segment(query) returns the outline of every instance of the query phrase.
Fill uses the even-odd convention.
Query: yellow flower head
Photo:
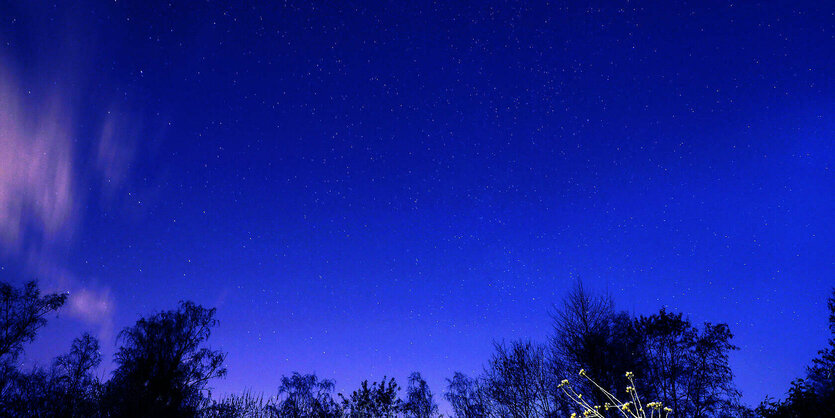
[[[579,374],[581,376],[585,376],[586,374],[586,373],[585,369],[580,369]]]

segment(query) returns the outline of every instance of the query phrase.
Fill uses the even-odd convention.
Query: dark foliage
[[[100,345],[98,340],[87,333],[74,340],[70,352],[57,358],[54,367],[56,378],[55,386],[60,395],[61,403],[70,416],[91,416],[97,411],[98,403],[101,392],[101,384],[94,374],[95,369],[100,365],[101,361]]]
[[[24,284],[21,290],[8,283],[0,283],[0,393],[5,390],[7,385],[14,376],[14,368],[11,364],[21,353],[25,344],[32,341],[35,337],[38,330],[46,324],[46,316],[56,311],[66,302],[67,294],[51,294],[42,296],[36,282],[31,281]]]
[[[495,344],[495,351],[485,370],[485,386],[495,411],[501,416],[518,418],[551,416],[557,412],[556,400],[556,376],[550,373],[544,347],[527,341],[515,341],[508,344]]]
[[[0,283],[3,390],[0,400],[0,416],[77,417],[187,417],[316,418],[436,417],[440,414],[431,389],[419,373],[410,374],[404,400],[398,397],[400,388],[393,378],[371,383],[365,381],[347,397],[339,395],[340,403],[333,398],[334,381],[297,373],[281,378],[276,396],[269,398],[248,393],[212,400],[207,387],[211,379],[224,376],[224,354],[205,346],[216,323],[214,310],[183,301],[178,308],[142,319],[119,334],[121,345],[115,357],[117,367],[108,383],[100,382],[94,372],[101,362],[98,341],[87,333],[74,340],[69,352],[56,358],[50,367],[36,367],[29,371],[16,370],[14,361],[45,323],[48,314],[57,310],[67,299],[63,294],[42,296],[33,282],[20,289]],[[727,325],[706,323],[698,328],[681,314],[661,310],[658,314],[636,318],[614,311],[610,299],[589,294],[580,283],[553,314],[554,332],[547,345],[521,340],[496,344],[482,375],[472,379],[458,372],[449,380],[444,396],[456,417],[566,417],[577,409],[561,395],[558,385],[563,378],[573,379],[580,368],[612,392],[620,395],[626,386],[623,373],[634,369],[643,401],[657,400],[674,409],[672,417],[835,417],[835,290],[829,300],[830,342],[810,364],[805,378],[794,381],[784,401],[765,400],[755,411],[740,405],[727,355],[738,348],[731,343],[733,336]],[[576,385],[584,394],[596,393]]]
[[[29,390],[24,388],[40,386],[46,379],[47,372],[39,372],[39,379],[30,379],[20,374],[14,364],[26,344],[34,340],[38,330],[46,324],[48,315],[57,311],[66,301],[67,294],[50,294],[42,296],[35,281],[26,282],[20,289],[8,283],[0,283],[0,412],[12,410],[16,407],[11,403],[21,399],[20,393]]]
[[[98,341],[87,333],[75,339],[69,353],[58,357],[49,369],[37,368],[28,373],[16,373],[16,377],[4,397],[5,414],[17,416],[62,417],[88,417],[97,415],[101,385],[93,373],[101,361]]]
[[[713,325],[706,322],[701,332],[680,314],[672,314],[663,309],[658,314],[637,319],[637,328],[645,347],[644,353],[646,360],[644,371],[646,379],[654,384],[648,385],[645,395],[662,402],[673,409],[672,417],[703,417],[720,416],[733,410],[738,401],[739,395],[733,384],[733,375],[728,363],[728,353],[739,348],[730,343],[733,336],[726,324]]]
[[[818,355],[807,369],[806,379],[796,379],[791,385],[786,399],[782,401],[775,401],[767,398],[756,410],[759,415],[770,418],[809,417],[830,417],[835,416],[835,288],[828,300],[830,336],[827,347],[819,351]]]
[[[456,372],[452,379],[447,379],[448,385],[444,397],[449,402],[456,417],[465,418],[487,417],[493,415],[489,396],[482,383],[475,379],[470,378],[460,372]]]
[[[404,411],[404,405],[397,395],[400,388],[392,377],[389,381],[384,377],[381,382],[375,382],[369,385],[367,380],[362,382],[360,388],[356,390],[347,398],[341,395],[344,416],[351,418],[395,417]]]
[[[140,319],[133,327],[127,328],[120,333],[119,340],[123,342],[114,359],[118,366],[106,388],[104,407],[112,416],[194,416],[206,400],[208,380],[224,376],[226,371],[223,365],[225,354],[202,346],[210,338],[211,330],[217,323],[214,317],[215,309],[208,309],[190,302],[181,302],[179,309],[159,313],[149,318]]]
[[[554,332],[550,340],[552,355],[551,364],[554,374],[560,377],[575,376],[578,370],[585,369],[589,375],[594,376],[596,381],[610,392],[622,398],[628,397],[624,391],[627,384],[624,375],[625,371],[642,370],[644,361],[642,341],[636,332],[634,319],[625,312],[615,313],[614,304],[610,297],[593,295],[586,290],[579,280],[564,300],[562,306],[552,313]],[[593,404],[602,404],[604,400],[596,389],[590,387],[585,380],[576,380],[576,386],[590,397]],[[562,410],[567,413],[566,405]]]
[[[290,377],[283,376],[278,391],[278,401],[275,409],[280,417],[293,418],[309,417],[324,418],[339,416],[339,406],[333,399],[331,395],[334,388],[334,382],[330,380],[319,380],[315,374],[303,375],[294,372]]]
[[[434,400],[433,395],[427,383],[418,372],[414,372],[409,377],[407,389],[407,397],[404,406],[404,412],[408,417],[417,418],[428,418],[436,416],[438,412],[438,407]]]
[[[199,416],[202,418],[236,418],[240,417],[253,418],[275,418],[279,417],[277,408],[273,399],[265,399],[263,395],[255,395],[249,392],[245,392],[240,395],[230,395],[218,400],[213,401],[211,405],[209,405],[201,410]]]
[[[557,387],[561,380],[570,379],[575,387],[593,405],[603,405],[605,401],[601,392],[588,381],[575,378],[581,368],[601,386],[621,399],[629,399],[625,371],[635,371],[637,389],[647,402],[657,400],[675,409],[674,417],[702,417],[741,416],[748,412],[741,406],[728,362],[728,354],[737,348],[731,344],[732,335],[726,324],[705,324],[701,331],[680,314],[672,314],[664,311],[648,317],[634,318],[625,313],[616,313],[610,298],[591,295],[579,282],[561,306],[553,312],[554,332],[547,347],[524,341],[516,341],[509,344],[496,344],[494,354],[485,367],[485,374],[478,379],[469,379],[458,373],[450,382],[446,396],[457,416],[545,417],[570,415],[577,408]]]

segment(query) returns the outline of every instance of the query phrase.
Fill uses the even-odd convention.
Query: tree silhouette
[[[42,296],[36,282],[31,281],[26,283],[19,289],[6,282],[0,283],[0,396],[4,404],[9,397],[10,386],[18,379],[16,368],[13,363],[23,350],[25,344],[34,340],[38,330],[46,324],[46,317],[57,310],[66,302],[67,294],[50,294]]]
[[[62,407],[61,401],[62,395],[56,389],[56,376],[51,372],[55,370],[37,367],[27,373],[16,373],[13,380],[9,384],[3,398],[2,416],[58,416],[56,412]]]
[[[580,369],[586,370],[589,375],[595,376],[595,381],[617,397],[626,397],[624,390],[627,385],[624,375],[625,371],[642,370],[642,353],[641,342],[635,332],[632,319],[627,313],[615,313],[613,300],[609,296],[595,295],[586,290],[581,281],[577,281],[563,301],[562,306],[552,311],[553,331],[550,341],[552,368],[560,380],[568,376],[575,376]],[[601,404],[605,401],[600,392],[590,387],[586,380],[577,380],[576,388],[591,397],[592,404]]]
[[[498,413],[502,416],[517,418],[540,417],[550,416],[556,412],[557,408],[555,390],[557,383],[555,376],[550,372],[544,346],[525,341],[513,341],[508,345],[501,343],[496,343],[494,353],[485,369],[485,383],[487,391]]]
[[[141,318],[134,326],[122,330],[118,339],[124,343],[115,356],[115,361],[118,366],[107,386],[106,406],[112,415],[123,416],[194,416],[206,399],[204,392],[210,379],[224,376],[226,371],[223,365],[225,354],[202,346],[210,336],[212,327],[216,326],[215,309],[208,309],[190,302],[181,302],[178,310],[165,311],[148,318]]]
[[[407,398],[404,406],[404,410],[407,416],[417,418],[428,418],[436,416],[438,412],[438,407],[433,398],[433,395],[427,383],[418,372],[414,372],[409,376],[407,390]]]
[[[3,416],[71,417],[87,417],[96,415],[100,391],[100,384],[93,374],[94,370],[102,360],[98,351],[98,340],[85,333],[83,336],[75,339],[69,353],[58,357],[48,369],[38,367],[27,373],[18,372],[4,399]]]
[[[759,415],[770,418],[819,417],[828,417],[835,416],[835,289],[833,289],[832,294],[828,299],[829,321],[830,336],[827,347],[818,352],[818,356],[807,369],[807,379],[797,379],[791,383],[787,398],[783,401],[779,402],[766,398],[756,410]]]
[[[275,409],[280,417],[295,418],[307,417],[326,418],[339,416],[339,406],[332,398],[331,393],[334,387],[334,381],[324,379],[320,380],[315,374],[302,375],[294,372],[290,377],[282,376],[278,392],[278,403]]]
[[[462,373],[456,372],[452,379],[447,379],[448,385],[444,397],[450,404],[453,410],[454,416],[461,418],[468,418],[489,417],[494,416],[491,406],[489,396],[483,384],[477,379],[470,378]]]
[[[675,409],[674,417],[707,417],[751,414],[738,404],[739,394],[733,385],[733,377],[728,362],[728,353],[738,348],[731,344],[732,335],[727,325],[706,323],[700,331],[681,315],[669,314],[664,310],[647,318],[634,318],[624,312],[615,313],[611,298],[589,294],[579,281],[558,310],[553,310],[554,330],[548,347],[527,341],[514,341],[509,344],[497,344],[481,378],[472,380],[458,372],[450,382],[445,396],[457,417],[493,416],[510,417],[536,417],[567,416],[575,410],[558,389],[563,378],[575,380],[577,391],[591,397],[587,400],[593,405],[605,405],[601,392],[589,382],[572,378],[582,369],[590,375],[592,369],[603,378],[594,379],[601,389],[623,399],[630,399],[628,391],[635,387],[650,399],[660,401]],[[633,372],[638,379],[628,381],[626,372]]]
[[[340,394],[342,401],[343,411],[346,417],[355,418],[365,418],[394,417],[403,411],[403,405],[397,394],[400,388],[392,377],[388,382],[384,376],[381,382],[374,382],[370,387],[367,380],[362,382],[360,388],[352,393],[348,399]]]
[[[215,310],[184,301],[175,309],[142,318],[119,334],[120,347],[115,357],[116,368],[109,382],[102,384],[93,373],[101,361],[98,341],[87,333],[75,339],[68,353],[57,357],[49,368],[37,367],[27,372],[18,371],[13,364],[46,321],[46,316],[66,302],[66,295],[42,295],[33,281],[20,289],[0,283],[0,356],[3,380],[0,416],[78,417],[97,416],[122,417],[158,416],[163,417],[339,418],[404,417],[425,418],[439,416],[432,392],[419,373],[410,374],[405,401],[398,398],[399,387],[393,378],[370,384],[367,380],[348,397],[339,394],[339,403],[332,397],[334,381],[297,373],[282,377],[275,397],[268,398],[247,393],[213,402],[207,387],[211,379],[225,376],[225,354],[205,346],[216,324]],[[673,408],[672,417],[750,417],[756,414],[767,418],[835,416],[835,289],[828,302],[831,339],[808,368],[806,378],[794,381],[784,402],[764,401],[755,412],[741,405],[728,361],[733,336],[726,324],[695,326],[681,314],[666,312],[638,318],[615,312],[610,298],[590,295],[579,282],[558,310],[553,311],[554,332],[547,345],[521,340],[497,344],[480,377],[470,378],[458,372],[449,381],[444,395],[456,417],[554,417],[571,415],[570,403],[558,394],[561,380],[575,376],[579,368],[602,375],[600,388],[615,393],[625,387],[623,374],[633,370],[641,395]]]
[[[733,336],[726,324],[713,325],[706,322],[701,332],[680,314],[669,313],[663,308],[659,313],[648,317],[642,317],[637,320],[637,327],[644,343],[646,360],[645,379],[653,383],[645,393],[651,398],[662,402],[673,409],[672,417],[698,417],[715,416],[735,410],[740,395],[733,385],[733,375],[728,363],[728,352],[739,349],[730,342]]]
[[[69,353],[58,357],[55,361],[53,368],[55,369],[57,391],[62,399],[63,408],[68,416],[91,416],[96,410],[100,389],[100,383],[93,373],[101,362],[100,344],[98,340],[86,333],[74,340]]]
[[[808,379],[815,392],[822,402],[832,407],[826,412],[831,412],[835,413],[835,289],[833,289],[832,294],[828,299],[829,320],[830,337],[828,341],[828,346],[818,352],[818,357],[813,359],[813,363],[808,370]]]
[[[32,341],[35,337],[38,330],[46,324],[46,315],[56,311],[66,302],[67,294],[51,294],[42,296],[36,282],[31,281],[24,284],[23,288],[19,289],[7,283],[0,283],[0,361],[6,362],[15,360],[23,349],[24,344]]]

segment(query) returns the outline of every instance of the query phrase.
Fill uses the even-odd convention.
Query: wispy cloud
[[[107,114],[102,128],[98,143],[96,159],[96,164],[102,183],[102,189],[108,198],[123,184],[128,173],[135,146],[134,132],[128,118],[121,112],[111,109]]]
[[[30,251],[27,257],[26,264],[35,276],[47,279],[43,286],[43,290],[47,292],[67,292],[69,296],[67,304],[64,308],[70,316],[80,320],[87,324],[97,327],[99,331],[99,337],[104,340],[111,340],[113,335],[113,316],[115,312],[116,302],[111,293],[110,287],[93,280],[82,280],[67,269],[53,262],[54,257],[47,253]]]
[[[104,194],[113,195],[127,178],[129,165],[134,151],[133,142],[123,140],[120,136],[126,128],[126,118],[107,112],[98,142],[94,147],[95,175],[90,177],[77,162],[79,150],[68,99],[59,92],[47,95],[46,103],[34,103],[14,79],[0,61],[0,255],[19,260],[29,273],[39,278],[45,290],[70,292],[67,310],[71,315],[89,324],[98,326],[102,334],[110,334],[115,303],[108,286],[89,286],[90,280],[81,280],[64,267],[57,255],[71,244],[74,233],[81,223],[82,209],[92,196],[84,191],[101,189]],[[101,182],[103,187],[90,187],[89,181]]]
[[[60,108],[60,100],[54,99],[44,113],[27,112],[20,99],[17,86],[0,67],[0,241],[7,252],[19,253],[29,246],[49,245],[58,241],[67,239],[75,226],[75,192],[73,152],[68,114]]]
[[[76,291],[70,291],[69,305],[70,313],[74,316],[88,323],[98,325],[101,337],[107,340],[112,339],[113,329],[113,317],[115,302],[110,292],[110,288],[97,288],[89,287],[81,287]]]

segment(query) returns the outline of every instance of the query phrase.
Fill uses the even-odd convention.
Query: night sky
[[[216,308],[220,323],[209,344],[228,352],[228,378],[214,383],[216,394],[252,389],[274,394],[281,376],[298,370],[337,380],[337,390],[353,390],[361,381],[420,371],[438,396],[454,371],[477,374],[496,340],[524,337],[542,341],[552,332],[548,311],[579,278],[595,291],[610,293],[619,309],[646,316],[665,306],[700,322],[728,322],[740,349],[730,359],[745,402],[754,406],[766,395],[780,397],[827,340],[826,298],[835,283],[835,180],[831,169],[835,155],[835,3],[825,1],[733,2],[471,2],[467,5],[419,2],[203,2],[105,1],[51,3],[2,1],[0,5],[0,279],[18,284],[35,277],[47,291],[70,291],[69,304],[27,349],[27,364],[43,363],[68,349],[71,339],[86,330],[99,336],[109,360],[118,331],[139,318],[189,299]],[[113,370],[108,359],[100,374]]]

